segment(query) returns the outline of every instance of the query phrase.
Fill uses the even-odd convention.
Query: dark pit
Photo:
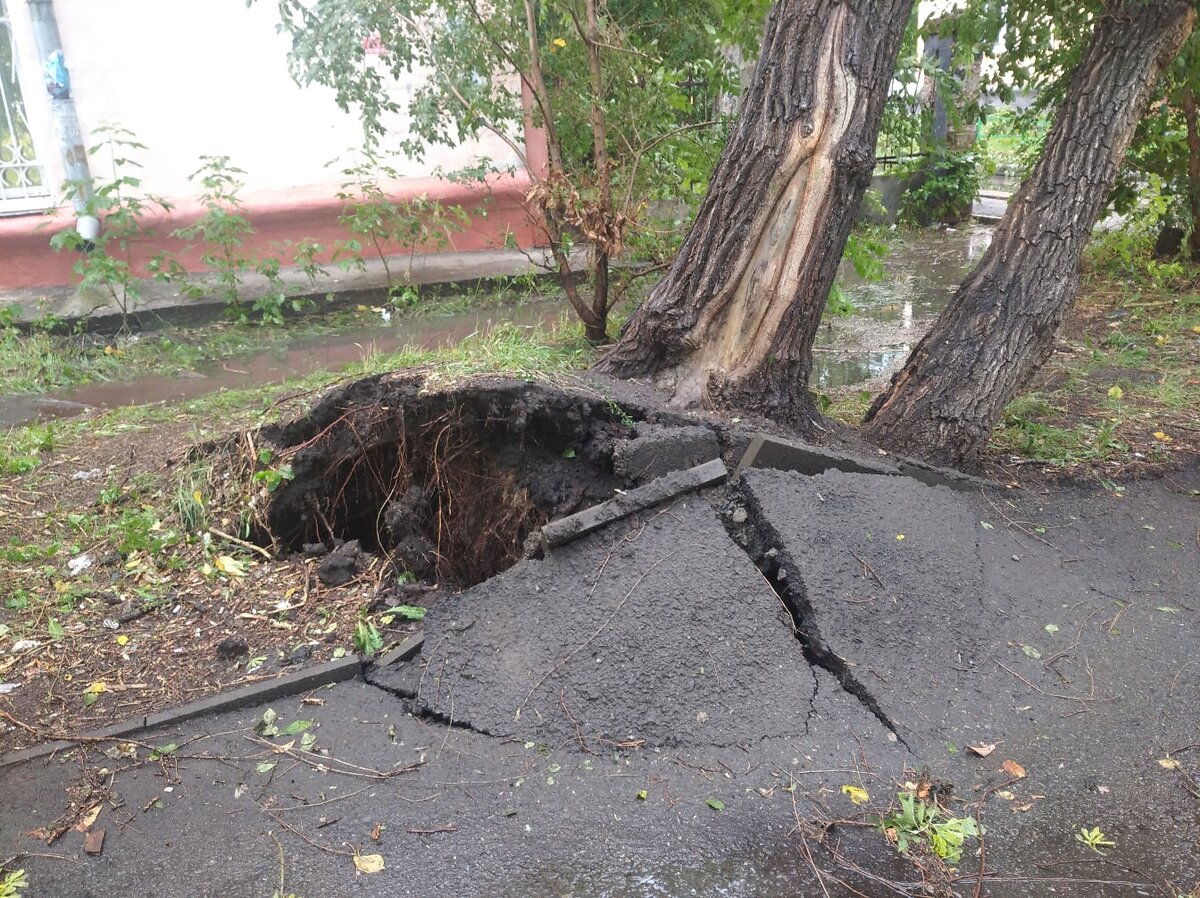
[[[258,539],[286,550],[312,552],[317,543],[336,553],[343,546],[388,559],[384,578],[400,586],[410,583],[466,588],[508,568],[523,555],[527,540],[546,522],[610,499],[615,489],[628,485],[613,470],[613,446],[634,434],[631,413],[595,394],[503,379],[488,379],[446,389],[430,389],[422,376],[389,374],[358,381],[325,396],[304,419],[263,430],[272,465],[290,464],[293,477],[273,491]]]

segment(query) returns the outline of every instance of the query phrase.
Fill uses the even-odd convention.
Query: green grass
[[[0,435],[0,475],[21,475],[35,470],[49,453],[84,436],[110,437],[137,432],[165,421],[192,422],[196,441],[247,426],[276,420],[298,411],[290,396],[307,401],[325,386],[348,379],[408,368],[423,367],[432,383],[443,384],[480,374],[503,374],[520,379],[537,380],[554,379],[588,367],[594,359],[594,349],[583,338],[582,328],[565,314],[555,327],[521,327],[505,323],[471,336],[454,346],[435,350],[407,347],[394,353],[370,355],[341,372],[322,371],[277,384],[233,390],[223,390],[177,404],[122,407],[102,414],[18,427]]]
[[[362,306],[293,320],[280,328],[217,321],[203,327],[166,329],[113,340],[86,334],[61,335],[49,332],[50,320],[26,333],[13,326],[13,315],[0,315],[0,394],[33,394],[63,390],[91,383],[129,380],[146,375],[176,376],[227,360],[278,349],[296,341],[379,324],[380,309]],[[533,297],[534,281],[512,279],[476,291],[445,296],[429,294],[410,306],[392,311],[395,319],[426,319],[515,306]],[[556,288],[549,287],[538,292],[539,298],[556,298]]]

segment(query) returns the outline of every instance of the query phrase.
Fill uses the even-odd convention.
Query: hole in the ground
[[[267,432],[276,461],[290,463],[294,478],[274,491],[266,516],[268,532],[259,535],[292,549],[320,542],[331,548],[355,539],[363,549],[385,556],[391,564],[390,577],[458,587],[473,585],[509,567],[522,556],[527,537],[549,519],[566,515],[610,498],[620,483],[611,468],[614,442],[629,435],[629,416],[605,401],[545,386],[501,381],[423,394],[410,379],[374,378],[354,384],[323,402],[303,421]]]

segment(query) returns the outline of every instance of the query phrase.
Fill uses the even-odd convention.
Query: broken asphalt
[[[1066,896],[1183,895],[1200,880],[1200,662],[1196,658],[1200,564],[1195,468],[1176,479],[1131,483],[1121,494],[1076,486],[1047,496],[964,481],[931,486],[876,460],[820,462],[772,444],[753,467],[699,489],[705,478],[622,505],[611,521],[593,516],[594,529],[429,608],[420,654],[333,686],[138,734],[135,744],[109,740],[0,769],[0,860],[15,855],[30,878],[30,896],[576,896],[1061,895]],[[901,858],[867,817],[887,810],[904,784],[925,782],[961,817],[978,817],[986,832],[949,871]],[[670,453],[682,465],[705,461],[687,453],[707,440],[686,439]],[[1113,845],[1095,851],[1075,836],[1094,827]],[[99,854],[83,850],[88,829],[106,831]],[[47,848],[44,834],[82,819]],[[866,791],[868,803],[855,806],[843,785]]]

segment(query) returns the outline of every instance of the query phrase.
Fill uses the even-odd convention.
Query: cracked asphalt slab
[[[816,684],[793,632],[787,610],[746,554],[730,539],[705,500],[692,495],[551,552],[546,559],[530,561],[444,601],[427,617],[423,662],[392,673],[374,672],[370,679],[414,699],[419,711],[494,735],[549,742],[577,738],[611,744],[634,741],[651,746],[747,746],[765,738],[804,735]]]
[[[271,895],[284,877],[283,895],[539,896],[850,895],[837,876],[865,896],[920,894],[921,876],[864,822],[864,811],[884,808],[903,782],[925,775],[952,783],[955,813],[979,816],[986,830],[983,861],[971,845],[941,894],[1107,896],[1184,894],[1200,875],[1200,663],[1196,661],[1200,551],[1195,536],[1199,504],[1161,482],[1131,483],[1123,498],[1076,490],[1050,497],[952,492],[895,476],[750,470],[739,484],[688,496],[607,528],[430,607],[421,656],[358,680],[270,704],[280,724],[312,719],[311,728],[266,739],[253,733],[265,706],[195,720],[144,738],[147,745],[181,747],[158,761],[109,759],[96,747],[0,770],[0,859],[23,851],[34,895]],[[57,819],[72,797],[83,811],[98,803],[106,840],[100,856],[85,855],[82,832],[68,831],[50,847],[26,834]],[[1081,826],[1099,827],[1116,846],[1100,857],[1073,838]],[[356,876],[355,851],[383,856],[384,871]],[[847,783],[870,791],[870,805],[856,809],[840,790]],[[1003,772],[1003,760],[1018,761],[1026,776]],[[983,759],[966,747],[995,744]]]

